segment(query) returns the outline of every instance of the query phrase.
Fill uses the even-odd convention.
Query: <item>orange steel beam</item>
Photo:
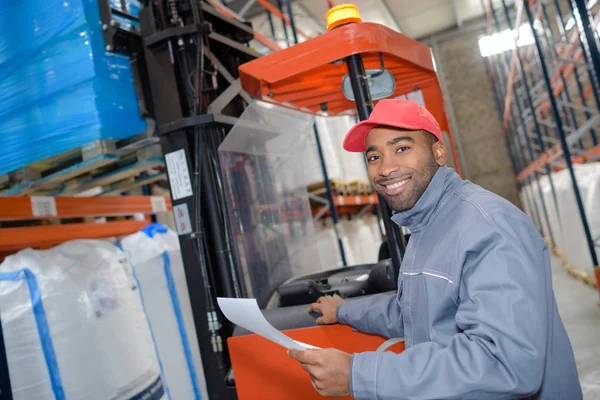
[[[265,8],[266,10],[275,15],[281,19],[290,27],[291,23],[288,17],[283,14],[278,8],[273,5],[267,0],[256,0],[258,4],[259,4]],[[306,38],[307,39],[311,37],[305,33],[297,27],[296,28],[296,32],[300,34]]]
[[[0,221],[41,219],[48,218],[66,218],[87,217],[120,216],[138,214],[154,214],[158,212],[172,210],[172,203],[170,197],[152,196],[131,196],[99,197],[58,197],[48,198],[56,204],[56,215],[35,216],[33,211],[32,204],[32,197],[19,196],[21,197],[0,197]],[[0,233],[6,230],[0,228]]]
[[[278,46],[277,43],[269,39],[256,30],[254,33],[254,37],[257,41],[273,51],[278,51],[282,48]],[[208,0],[209,3],[214,7],[222,14],[227,17],[234,19],[240,20],[241,19],[227,8],[220,4],[218,0]]]
[[[77,239],[97,239],[122,236],[137,232],[147,226],[147,221],[142,221],[128,220],[126,221],[120,221],[101,223],[90,223],[74,224],[52,225],[29,227],[7,228],[0,229],[0,252],[5,253],[5,252],[16,251],[26,248],[48,248],[67,241]]]

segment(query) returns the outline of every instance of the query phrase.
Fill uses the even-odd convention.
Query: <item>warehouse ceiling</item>
[[[383,24],[408,36],[415,39],[421,39],[454,28],[459,29],[466,23],[483,18],[485,11],[482,6],[482,2],[487,0],[334,0],[334,4],[351,3],[357,5],[364,21]],[[308,36],[315,36],[325,31],[326,27],[325,16],[328,9],[328,0],[292,0],[292,6],[297,27]],[[249,0],[231,0],[226,2],[227,6],[235,12],[242,13],[245,18],[253,22],[254,28],[268,37],[273,37],[266,10],[255,1],[251,7],[245,7]],[[282,28],[280,19],[273,17],[276,38],[281,47],[287,47],[285,33]],[[501,0],[492,0],[497,8],[501,7]],[[281,0],[285,11],[287,12],[286,0]],[[277,6],[278,0],[268,0],[272,4]],[[514,0],[508,0],[506,4],[513,4]],[[288,37],[291,43],[291,33],[288,31]],[[300,34],[299,41],[304,40]]]

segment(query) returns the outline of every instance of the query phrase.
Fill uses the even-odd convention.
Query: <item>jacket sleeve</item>
[[[337,310],[337,319],[340,323],[352,326],[359,331],[370,334],[378,334],[388,338],[403,338],[403,326],[402,315],[398,301],[395,293],[385,293],[367,297],[363,299],[351,300],[340,305]]]
[[[446,346],[433,342],[420,343],[399,354],[387,352],[371,352],[354,354],[351,367],[351,393],[356,400],[375,399],[379,400],[404,399],[418,400],[433,399],[521,399],[535,394],[541,386],[546,356],[548,307],[552,293],[548,264],[549,256],[546,246],[536,229],[520,219],[494,215],[493,221],[486,216],[483,222],[473,226],[460,240],[458,245],[462,259],[462,276],[460,280],[458,309],[455,318],[457,332]]]

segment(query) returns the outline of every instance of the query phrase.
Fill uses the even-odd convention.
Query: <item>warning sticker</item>
[[[187,204],[183,203],[173,207],[173,212],[175,219],[177,232],[180,235],[188,234],[192,232],[192,228],[191,223],[189,212]]]
[[[57,216],[56,202],[54,197],[36,196],[32,196],[31,201],[32,213],[34,217],[53,217]]]
[[[177,151],[166,154],[165,157],[173,200],[183,199],[192,195],[193,194],[191,181],[186,158],[185,150],[182,149]]]

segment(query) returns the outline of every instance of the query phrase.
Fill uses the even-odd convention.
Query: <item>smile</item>
[[[379,185],[384,189],[384,192],[388,195],[395,195],[399,194],[403,191],[406,184],[410,179],[411,178],[409,178],[402,180],[383,184],[383,183]]]

